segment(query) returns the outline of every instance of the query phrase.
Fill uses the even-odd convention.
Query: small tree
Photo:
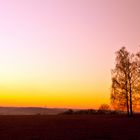
[[[105,114],[109,112],[110,110],[110,106],[107,104],[103,104],[99,107],[98,112],[98,113]]]

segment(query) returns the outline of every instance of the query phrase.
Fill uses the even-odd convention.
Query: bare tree
[[[136,102],[137,98],[139,94],[137,94],[138,92],[138,71],[139,65],[138,67],[138,62],[134,54],[130,54],[126,49],[127,48],[123,47],[118,51],[116,53],[116,63],[115,67],[112,71],[112,83],[111,100],[111,104],[117,109],[122,110],[126,110],[128,115],[132,116],[133,114],[133,109]]]
[[[140,53],[139,51],[136,55],[135,61],[137,68],[137,73],[135,79],[136,79],[135,86],[135,94],[136,92],[135,97],[136,104],[135,102],[136,107],[138,105],[140,105]]]
[[[101,105],[98,110],[108,111],[111,110],[109,105],[107,104],[101,104]]]
[[[109,105],[107,104],[103,104],[99,107],[98,112],[100,114],[107,114],[111,113],[111,110]]]

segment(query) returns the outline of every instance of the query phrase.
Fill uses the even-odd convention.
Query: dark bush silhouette
[[[63,114],[70,115],[74,114],[74,111],[72,109],[68,109],[68,110],[60,114]]]

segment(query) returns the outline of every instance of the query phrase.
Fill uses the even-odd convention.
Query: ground
[[[90,115],[56,115],[50,116],[44,115],[35,115],[33,116],[0,116],[0,140],[139,140],[140,138],[140,116],[136,116],[132,118],[129,118],[125,116],[120,116]]]

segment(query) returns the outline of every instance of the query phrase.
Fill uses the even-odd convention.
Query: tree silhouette
[[[110,106],[107,104],[102,104],[99,108],[99,110],[106,110],[104,111],[109,110],[110,110]]]
[[[104,114],[109,113],[111,113],[111,110],[109,105],[107,104],[101,104],[101,105],[98,110],[98,113]]]
[[[116,53],[116,63],[115,67],[112,71],[112,82],[111,99],[111,103],[114,107],[116,109],[123,110],[127,110],[127,114],[131,116],[133,115],[133,109],[136,104],[136,102],[138,99],[139,94],[138,79],[139,81],[138,71],[139,67],[138,62],[138,54],[136,59],[136,55],[132,54],[131,53],[127,51],[125,47],[123,47],[118,51]]]

